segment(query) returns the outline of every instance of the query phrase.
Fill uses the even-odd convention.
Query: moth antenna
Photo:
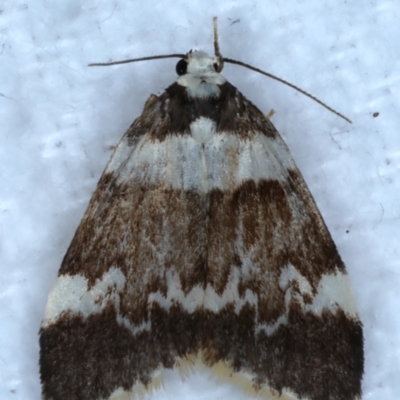
[[[152,60],[158,59],[173,58],[184,58],[187,56],[184,54],[171,54],[167,55],[161,55],[144,57],[125,60],[106,63],[92,63],[87,65],[90,66],[109,66],[113,65],[129,63],[134,62]]]
[[[214,40],[214,51],[215,55],[219,60],[218,71],[216,72],[221,72],[223,68],[224,60],[220,52],[219,44],[218,31],[218,20],[216,16],[214,17],[213,18]]]
[[[259,69],[243,62],[231,59],[222,57],[219,46],[218,31],[218,21],[217,17],[213,17],[214,39],[214,48],[215,56],[219,59],[218,70],[217,72],[221,72],[225,62],[242,66],[280,82],[290,87],[313,100],[334,114],[352,124],[352,121],[320,100],[309,93],[285,80],[274,75]],[[168,55],[161,55],[144,57],[125,60],[106,63],[93,63],[87,65],[89,66],[109,66],[149,60],[172,58],[185,58],[186,54],[170,54]]]
[[[352,124],[352,121],[317,98],[307,92],[285,80],[278,77],[274,75],[259,69],[243,62],[227,58],[223,58],[224,62],[238,65],[242,66],[259,73],[284,84],[290,87],[304,95],[310,98],[328,110],[346,121]]]

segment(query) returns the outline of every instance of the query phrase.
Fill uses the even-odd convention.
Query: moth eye
[[[176,71],[179,76],[186,74],[187,70],[188,62],[183,59],[181,59],[176,65]]]
[[[218,72],[219,72],[219,65],[216,63],[214,63],[213,66],[215,71]]]

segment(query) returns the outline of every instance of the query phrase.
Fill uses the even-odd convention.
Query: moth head
[[[184,56],[176,65],[176,72],[178,73],[179,77],[177,81],[178,85],[185,87],[189,98],[201,98],[218,97],[220,94],[219,86],[225,83],[226,79],[218,72],[222,69],[218,56],[211,57],[206,53],[202,51],[191,51]]]
[[[176,65],[176,71],[179,76],[187,74],[200,75],[212,73],[218,73],[222,71],[223,65],[222,57],[218,56],[211,57],[206,53],[202,51],[189,51]]]

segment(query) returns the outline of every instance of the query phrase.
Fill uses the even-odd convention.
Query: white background
[[[400,286],[399,243],[400,215],[400,117],[399,106],[400,84],[400,6],[397,1],[381,0],[334,1],[294,0],[191,2],[186,0],[146,1],[99,0],[21,1],[7,0],[0,7],[0,399],[32,400],[40,397],[38,370],[38,332],[47,296],[60,264],[114,145],[141,111],[145,101],[151,93],[159,94],[176,79],[174,59],[102,68],[87,68],[88,63],[200,49],[212,53],[212,16],[219,16],[221,52],[224,56],[244,61],[284,78],[316,96],[351,119],[354,124],[349,124],[309,99],[278,83],[241,67],[226,65],[222,74],[263,111],[276,110],[272,120],[286,141],[313,194],[346,264],[353,283],[365,332],[365,355],[364,400],[394,400],[400,398]],[[217,384],[204,373],[197,373],[183,384],[175,374],[169,374],[164,388],[151,398],[157,399],[245,399],[237,388]]]

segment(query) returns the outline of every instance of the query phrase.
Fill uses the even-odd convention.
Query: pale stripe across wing
[[[257,183],[260,179],[284,181],[288,175],[288,170],[296,168],[284,142],[279,138],[272,139],[259,132],[252,133],[249,138],[244,138],[229,132],[219,132],[211,136],[205,143],[201,143],[189,133],[181,135],[169,135],[161,141],[155,140],[146,135],[141,138],[133,148],[129,146],[127,136],[122,140],[106,169],[106,173],[114,173],[118,170],[117,183],[124,184],[134,180],[153,184],[157,184],[166,189],[197,190],[204,193],[216,189],[227,191],[235,189],[251,178]]]

